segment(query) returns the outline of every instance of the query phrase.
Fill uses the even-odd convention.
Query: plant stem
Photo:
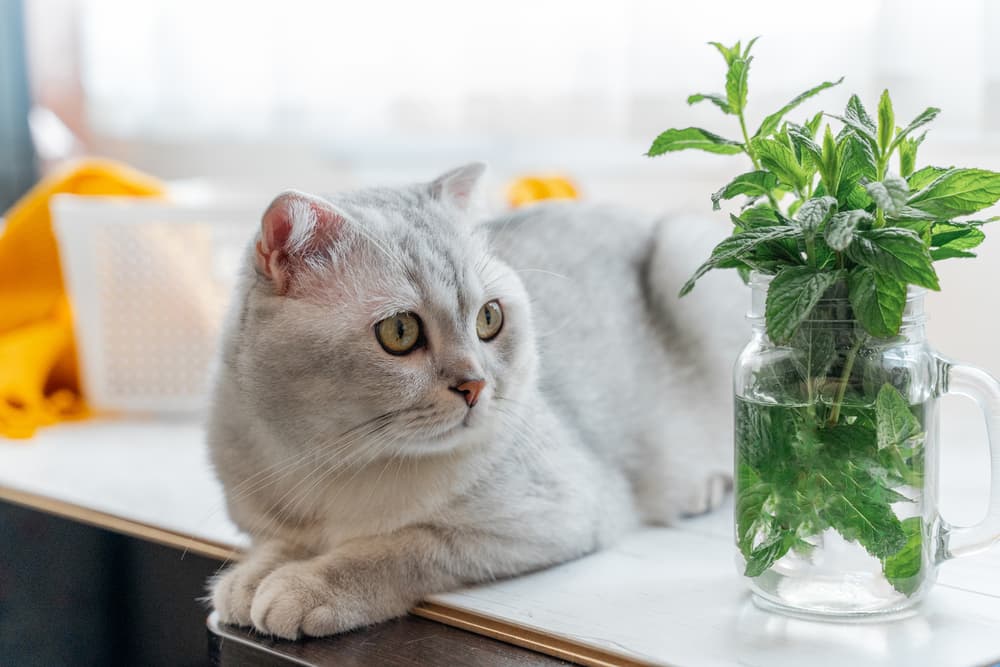
[[[855,343],[850,350],[846,358],[844,367],[828,422],[830,426],[835,425],[839,419],[841,409],[846,393],[847,388],[849,381],[857,355],[862,345],[867,339],[867,335],[862,333],[857,339]]]
[[[738,115],[742,135],[744,139],[744,148],[746,152],[751,159],[755,169],[759,170],[760,166],[759,162],[753,150],[752,150],[748,133],[745,122],[744,114],[741,111]]]
[[[888,160],[888,156],[884,156],[877,159],[877,180],[880,182],[884,180]],[[875,221],[873,225],[875,229],[884,227],[885,223],[885,215],[884,211],[881,207],[877,207]]]

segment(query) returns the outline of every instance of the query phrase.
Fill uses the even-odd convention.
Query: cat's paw
[[[261,632],[287,639],[296,639],[302,636],[323,636],[345,631],[371,622],[350,611],[354,606],[347,596],[338,596],[325,575],[323,568],[307,561],[282,566],[267,576],[258,587],[251,606],[250,615],[254,626]]]
[[[693,484],[682,501],[681,512],[682,516],[695,516],[707,513],[721,506],[728,491],[732,489],[733,481],[730,475],[719,473],[714,473],[697,483]]]
[[[270,571],[251,562],[236,564],[217,577],[212,584],[211,596],[213,605],[222,623],[244,626],[251,626],[251,605],[259,583]]]

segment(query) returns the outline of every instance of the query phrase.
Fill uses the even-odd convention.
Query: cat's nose
[[[475,406],[482,391],[486,385],[485,379],[467,379],[458,384],[449,388],[453,391],[463,395],[465,400],[469,407]]]

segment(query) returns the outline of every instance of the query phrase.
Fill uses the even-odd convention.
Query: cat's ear
[[[475,162],[450,171],[431,182],[430,187],[431,196],[439,200],[449,202],[462,210],[468,210],[477,185],[486,168],[485,163]]]
[[[276,290],[280,295],[287,291],[291,275],[297,267],[313,256],[322,252],[341,235],[346,222],[344,217],[330,204],[324,200],[298,191],[290,190],[279,194],[269,206],[262,217],[260,237],[256,244],[256,263],[258,271],[273,281]]]

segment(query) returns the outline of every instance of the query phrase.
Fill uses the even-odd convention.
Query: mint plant
[[[772,377],[768,403],[737,400],[736,429],[737,460],[736,541],[746,561],[746,576],[759,576],[791,550],[808,554],[819,534],[831,528],[881,562],[885,578],[901,593],[912,594],[919,579],[923,533],[919,516],[900,519],[893,506],[904,506],[923,488],[924,406],[909,404],[896,379],[880,376],[879,369],[858,361],[865,351],[901,334],[909,286],[940,289],[934,261],[975,256],[972,250],[985,239],[981,226],[993,220],[967,218],[1000,201],[1000,174],[982,169],[929,166],[917,167],[918,150],[940,109],[929,107],[905,125],[897,124],[890,94],[883,91],[872,116],[857,95],[851,95],[842,114],[817,113],[798,124],[785,118],[801,104],[844,80],[824,82],[796,96],[749,131],[747,118],[748,78],[755,38],[744,46],[712,43],[726,63],[725,93],[696,93],[687,103],[709,102],[733,119],[739,137],[730,139],[701,128],[668,129],[657,137],[648,151],[649,157],[687,149],[747,157],[751,167],[710,196],[713,209],[741,197],[738,211],[730,214],[734,233],[717,245],[680,292],[685,296],[703,274],[714,269],[737,269],[747,282],[752,271],[771,276],[764,311],[768,339],[793,351],[795,379]],[[831,327],[828,322],[849,322],[851,326]]]

